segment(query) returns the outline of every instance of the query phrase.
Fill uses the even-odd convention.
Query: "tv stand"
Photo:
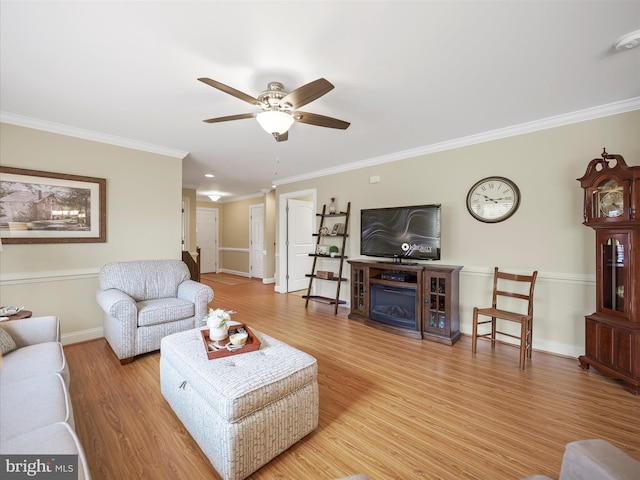
[[[411,264],[383,262],[370,260],[347,260],[351,267],[351,309],[348,318],[361,321],[367,325],[406,337],[430,340],[449,345],[453,345],[460,337],[459,324],[459,272],[464,267],[433,264]],[[416,302],[415,317],[412,322],[403,320],[399,322],[380,320],[376,305],[372,305],[372,288],[377,291],[379,286],[386,286],[391,291],[403,292],[408,289],[415,290]],[[386,278],[393,277],[392,273],[409,274],[410,281],[398,281],[383,279],[383,273]]]

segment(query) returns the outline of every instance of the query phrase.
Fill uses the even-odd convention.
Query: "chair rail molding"
[[[70,280],[98,278],[100,268],[93,268],[91,269],[79,269],[67,270],[45,271],[23,272],[0,274],[0,286],[25,284],[32,283],[53,282]]]
[[[575,285],[595,285],[595,274],[586,274],[555,272],[545,272],[539,271],[537,279],[540,280],[551,283],[561,283]],[[469,267],[465,266],[460,275],[489,277],[493,278],[493,268],[475,267]],[[511,273],[524,275],[531,274],[532,271],[511,269],[505,266],[505,270]]]

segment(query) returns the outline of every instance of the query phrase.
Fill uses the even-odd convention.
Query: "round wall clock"
[[[481,180],[472,186],[468,193],[466,203],[469,213],[475,218],[480,221],[488,223],[495,223],[503,221],[512,216],[518,208],[520,201],[520,193],[516,184],[507,178],[496,176],[491,176]]]

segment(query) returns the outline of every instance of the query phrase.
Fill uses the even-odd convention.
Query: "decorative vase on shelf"
[[[330,214],[334,214],[337,213],[337,207],[334,196],[333,198],[332,196],[329,206],[329,212]]]

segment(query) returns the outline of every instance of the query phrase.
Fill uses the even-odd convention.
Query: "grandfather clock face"
[[[598,186],[594,193],[594,199],[593,203],[594,211],[594,217],[601,218],[610,218],[622,216],[624,213],[624,199],[623,186],[614,180],[607,180]]]

